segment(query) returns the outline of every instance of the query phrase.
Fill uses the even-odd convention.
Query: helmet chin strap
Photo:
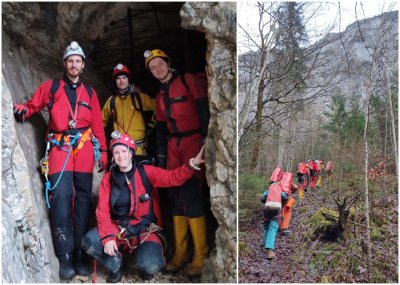
[[[128,85],[128,87],[123,89],[119,89],[118,87],[118,91],[120,95],[125,95],[129,93],[130,89],[130,85]]]
[[[165,82],[163,81],[168,77],[171,72],[171,68],[169,67],[168,71],[165,77],[161,79],[159,79],[161,82]]]

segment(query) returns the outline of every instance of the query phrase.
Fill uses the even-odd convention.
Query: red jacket
[[[190,93],[186,88],[177,74],[175,74],[169,83],[163,85],[156,98],[157,104],[156,120],[160,122],[165,122],[167,126],[168,130],[171,134],[197,130],[202,133],[202,137],[206,137],[209,117],[205,104],[203,104],[204,111],[198,112],[198,102],[207,100],[207,90],[200,80],[196,80],[196,75],[189,73],[184,73],[185,79],[189,88]],[[168,101],[170,112],[167,113],[166,100],[166,93],[168,93]],[[207,102],[207,109],[208,107],[208,100]]]
[[[78,106],[77,113],[76,128],[80,128],[91,127],[94,135],[99,141],[101,149],[106,150],[106,141],[103,127],[102,126],[102,118],[100,105],[96,93],[92,87],[92,96],[90,97],[85,86],[82,82],[81,85],[76,89],[76,93],[79,98],[77,101]],[[70,103],[64,87],[66,83],[64,80],[60,80],[60,84],[58,89],[54,95],[53,107],[49,110],[50,116],[48,127],[50,129],[60,133],[64,131],[68,130],[68,126],[70,111]],[[48,105],[51,95],[50,90],[53,80],[48,80],[40,85],[36,90],[32,98],[24,105],[27,109],[26,118],[41,110]]]
[[[107,241],[115,239],[120,230],[118,228],[118,221],[112,220],[111,215],[111,201],[112,187],[111,183],[112,175],[111,177],[112,172],[108,171],[103,177],[99,187],[99,194],[96,215],[99,235],[103,246]],[[149,165],[144,165],[145,172],[149,180],[153,187],[154,192],[159,187],[165,188],[181,185],[194,175],[194,170],[190,168],[187,164],[185,164],[178,168],[173,170],[166,170]],[[146,190],[141,179],[139,172],[135,171],[134,175],[135,187],[132,187],[132,183],[128,185],[131,192],[131,207],[128,216],[131,217],[129,224],[134,225],[140,224],[144,218],[148,215],[150,206],[150,200],[144,202],[140,202],[139,197],[146,194]]]

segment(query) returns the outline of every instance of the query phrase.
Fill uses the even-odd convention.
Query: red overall
[[[157,110],[156,114],[157,126],[157,155],[166,155],[167,160],[166,169],[175,169],[191,158],[195,157],[203,144],[202,139],[206,138],[208,127],[209,115],[207,91],[205,87],[197,81],[193,74],[186,73],[185,77],[189,90],[184,85],[179,76],[175,73],[168,83],[162,85],[160,91],[157,96]],[[171,188],[168,193],[172,204],[172,215],[185,216],[192,218],[203,216],[204,212],[203,200],[201,188],[201,183],[204,179],[204,170],[197,172],[195,176],[186,183],[180,187]],[[166,142],[166,136],[170,136],[168,142]]]
[[[53,138],[49,136],[50,141],[54,139],[64,141],[64,145],[57,146],[53,143],[49,155],[49,168],[51,187],[56,186],[52,193],[51,200],[51,208],[55,250],[57,255],[69,253],[76,249],[80,249],[81,241],[86,232],[91,209],[91,196],[94,159],[93,145],[91,141],[93,134],[99,141],[101,150],[106,150],[106,142],[102,122],[101,110],[96,93],[93,89],[90,97],[84,83],[79,83],[75,90],[65,80],[60,80],[59,88],[54,94],[52,107],[49,108],[50,118],[48,126],[50,134],[54,134]],[[27,110],[26,118],[48,106],[51,97],[50,89],[53,81],[49,80],[39,86],[32,97],[25,105]],[[68,125],[71,120],[76,121],[76,132],[83,134],[76,142],[75,148],[80,143],[79,150],[71,151],[68,156],[70,147],[68,142],[74,138],[74,134],[69,130]]]
[[[308,160],[308,164],[310,171],[310,176],[311,184],[310,182],[311,189],[314,189],[317,181],[317,176],[316,165],[314,161],[310,160],[309,162]]]
[[[103,177],[99,189],[99,198],[96,213],[99,236],[103,247],[107,241],[116,240],[118,248],[123,242],[116,238],[118,234],[121,230],[118,227],[119,221],[112,219],[112,206],[116,199],[112,193],[112,189],[111,178],[112,172],[107,172]],[[158,187],[163,187],[163,188],[181,185],[191,177],[193,176],[194,172],[187,164],[187,163],[174,170],[166,170],[149,165],[144,165],[145,172],[149,180],[153,187],[153,191],[157,191]],[[140,224],[149,213],[151,199],[143,202],[138,198],[147,193],[141,178],[139,172],[135,170],[133,178],[128,186],[131,193],[131,206],[128,216],[130,219],[129,224],[134,226]],[[160,237],[153,232],[146,239],[146,241],[152,241],[161,244]],[[132,246],[136,245],[133,242]]]

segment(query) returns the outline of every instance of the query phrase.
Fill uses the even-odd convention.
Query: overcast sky
[[[313,1],[314,7],[321,7],[318,10],[318,15],[314,16],[312,21],[308,24],[309,34],[311,30],[326,31],[329,27],[333,27],[332,32],[344,31],[346,27],[354,22],[358,19],[362,19],[372,17],[381,14],[382,12],[398,10],[398,6],[397,2],[381,1],[349,1],[331,2],[325,2]],[[237,4],[238,10],[238,23],[247,30],[251,29],[252,27],[257,28],[258,14],[258,10],[253,6],[258,2],[254,1],[243,1],[239,0]],[[238,49],[239,53],[245,52],[241,43],[243,39],[243,31],[239,26],[238,31]],[[339,19],[339,2],[340,4],[340,22]],[[318,37],[318,35],[310,35],[312,40],[313,36]]]

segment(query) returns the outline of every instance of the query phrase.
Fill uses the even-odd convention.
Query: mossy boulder
[[[337,211],[332,210],[325,207],[322,207],[312,215],[309,221],[308,225],[308,229],[306,235],[309,239],[314,240],[321,236],[330,239],[327,235],[331,233],[337,226],[339,215]]]

